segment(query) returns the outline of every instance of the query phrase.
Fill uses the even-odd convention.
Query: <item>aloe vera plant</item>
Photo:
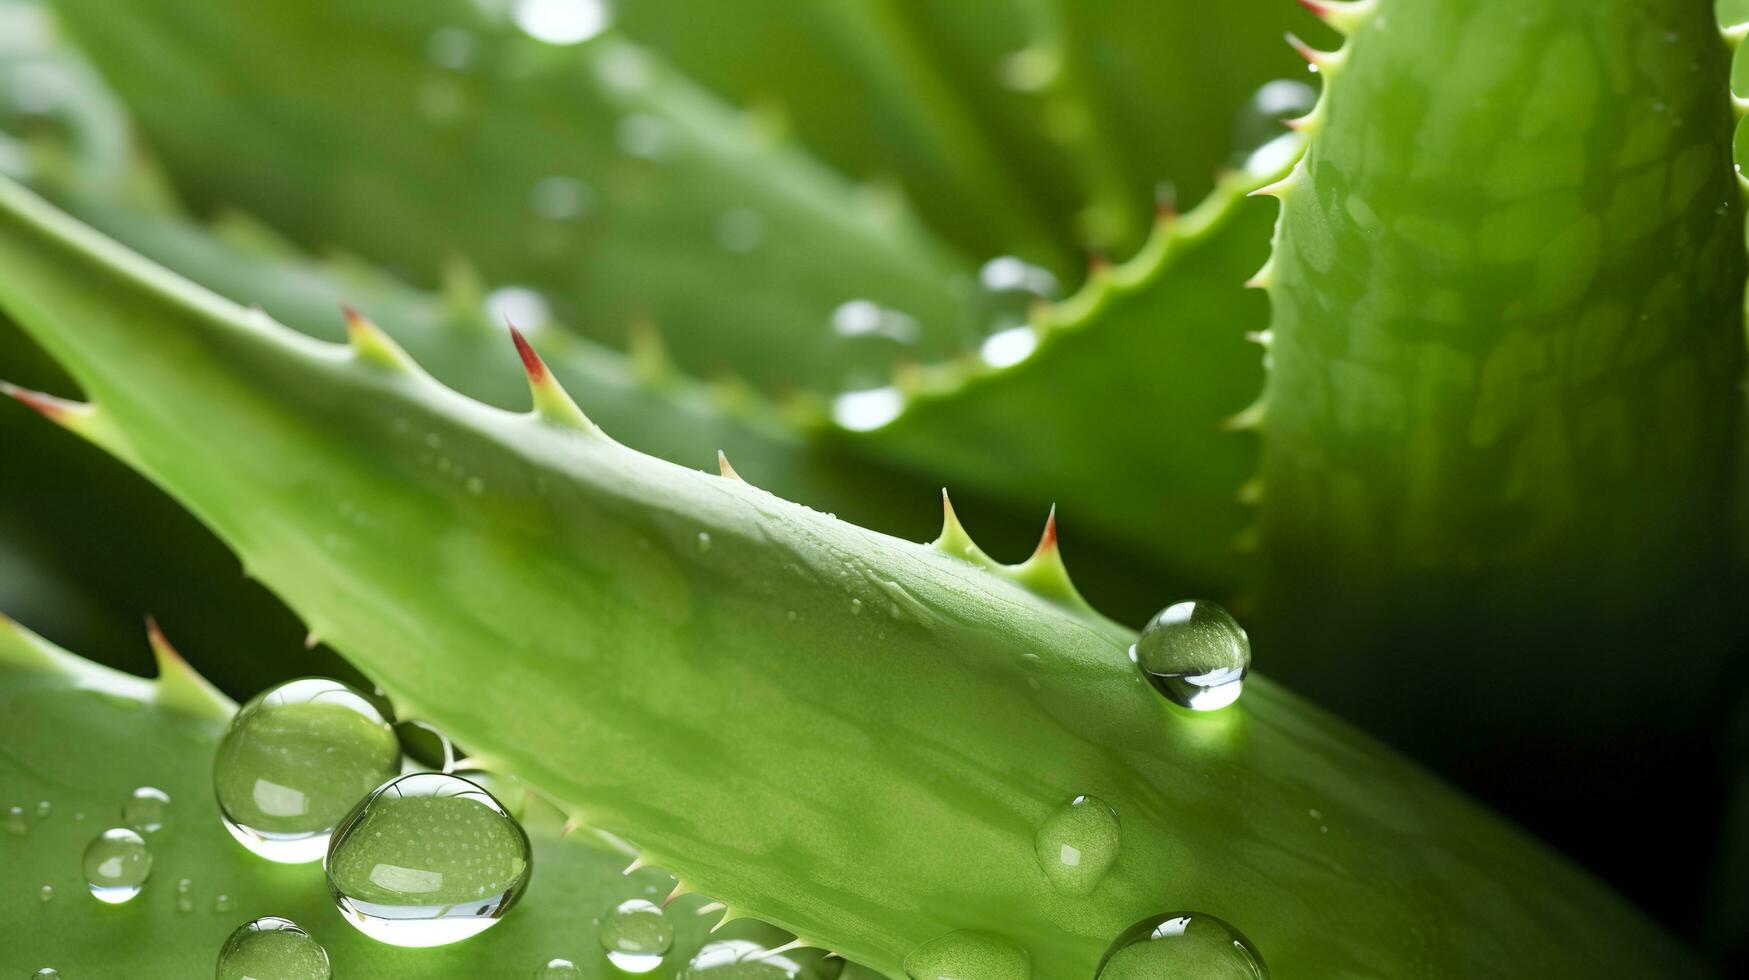
[[[793,145],[774,106],[808,62],[741,60],[657,3],[574,49],[521,36],[486,3],[389,14],[343,3],[215,9],[160,0],[124,10],[67,0],[57,5],[198,206],[246,206],[304,245],[209,231],[115,189],[140,178],[25,174],[94,231],[12,183],[0,185],[0,305],[77,383],[79,401],[13,389],[20,401],[135,468],[195,514],[307,627],[411,715],[439,723],[487,770],[530,786],[574,828],[599,828],[715,900],[888,976],[1091,977],[1128,926],[1175,910],[1225,921],[1279,975],[1686,975],[1701,964],[1583,872],[1283,688],[1253,676],[1240,707],[1197,718],[1166,704],[1125,655],[1136,634],[1092,610],[1119,590],[1068,581],[1053,516],[1030,559],[1003,566],[972,542],[949,503],[933,544],[900,539],[932,479],[979,491],[973,525],[1064,495],[1068,526],[1161,581],[1237,597],[1273,671],[1507,803],[1522,802],[1492,771],[1512,744],[1692,751],[1722,715],[1740,623],[1722,592],[1738,565],[1729,540],[1742,356],[1742,220],[1730,153],[1729,48],[1704,6],[1498,2],[1239,4],[1202,22],[1237,39],[1209,106],[1186,105],[1132,20],[1098,5],[982,2],[951,10],[878,0],[760,13],[723,29],[735,37],[804,37],[842,54],[826,75],[869,85],[891,139],[834,127],[829,89],[796,93]],[[1327,54],[1299,45],[1326,85],[1316,109],[1182,215],[1153,186],[1232,157],[1220,105],[1279,72],[1257,22],[1314,15],[1343,46]],[[1597,853],[1621,827],[1690,819],[1665,801],[1689,769],[1634,774],[1650,792],[1574,829],[1535,825],[1621,880],[1697,883],[1703,865]],[[1035,834],[1083,794],[1116,813],[1116,863],[1085,893],[1065,893],[1035,859]],[[975,256],[1040,263],[1073,288],[976,353]],[[513,340],[489,323],[454,255],[465,254],[495,283],[538,285],[587,339],[554,322]],[[916,342],[863,355],[823,325],[852,299],[904,310]],[[1638,674],[1673,621],[1685,639],[1682,726],[1655,719]],[[599,222],[526,214],[531,189],[585,179]],[[341,245],[445,295],[298,256],[309,245]],[[855,178],[890,170],[918,207],[886,206],[807,158],[810,151]],[[1157,85],[1186,146],[1123,128],[1151,106],[1135,84]],[[1450,683],[1481,679],[1488,717],[1448,710]],[[335,38],[347,73],[300,56],[294,38]],[[512,940],[481,937],[478,958],[556,934],[543,920]],[[356,965],[387,971],[402,957],[346,938]],[[1202,73],[1220,73],[1218,50],[1173,33]],[[1589,704],[1553,713],[1537,694],[1569,686]],[[222,80],[259,111],[241,118],[213,94]],[[724,371],[737,380],[732,398],[690,378]],[[743,120],[683,72],[751,108]],[[745,302],[719,303],[712,287],[746,282]],[[323,343],[349,302],[346,347]],[[1585,786],[1578,762],[1544,783]],[[211,957],[165,957],[167,974]]]

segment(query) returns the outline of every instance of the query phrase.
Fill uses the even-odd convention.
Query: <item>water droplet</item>
[[[10,833],[21,836],[28,834],[30,827],[30,822],[23,806],[14,805],[7,808],[7,828]]]
[[[530,208],[537,217],[550,221],[566,221],[577,217],[585,212],[592,199],[590,188],[580,180],[563,176],[548,176],[537,181],[531,189],[529,200]]]
[[[1002,330],[987,337],[980,347],[980,357],[991,367],[1001,368],[1010,366],[1024,360],[1033,353],[1037,345],[1037,335],[1031,327],[1022,325]]]
[[[517,0],[513,9],[513,18],[518,27],[534,39],[557,45],[570,45],[583,42],[601,33],[609,25],[609,12],[605,0]]]
[[[851,610],[854,615],[860,615],[863,608],[863,601],[859,598],[851,598]]]
[[[639,159],[658,160],[665,156],[670,146],[671,135],[665,122],[658,118],[645,114],[635,114],[622,118],[616,126],[615,134],[616,144],[622,152]]]
[[[345,919],[368,936],[392,945],[422,947],[441,945],[468,938],[491,926],[515,904],[529,881],[532,856],[527,835],[497,799],[478,785],[453,774],[417,773],[394,778],[360,802],[335,831],[325,864],[329,889]]]
[[[613,965],[623,971],[636,974],[646,973],[661,965],[663,959],[673,946],[674,929],[661,908],[648,900],[632,899],[620,903],[602,916],[597,933],[600,944]]]
[[[190,914],[194,908],[194,900],[192,894],[193,883],[191,879],[183,878],[178,880],[176,887],[176,894],[175,905],[177,913]]]
[[[902,394],[894,387],[887,386],[873,389],[845,392],[835,397],[832,403],[831,414],[835,423],[844,428],[856,432],[871,431],[889,423],[901,413],[904,402]]]
[[[750,252],[763,241],[765,230],[764,219],[756,212],[743,208],[733,208],[720,215],[715,224],[715,236],[719,245],[728,252],[739,254]]]
[[[34,980],[59,980],[61,975],[57,970],[51,967],[45,967],[36,971],[33,975]]]
[[[149,786],[142,786],[135,789],[123,804],[121,814],[123,822],[142,834],[152,834],[161,830],[166,822],[171,801],[169,795],[162,790]]]
[[[52,885],[48,884],[42,885],[39,893],[40,899],[43,903],[48,903],[52,901],[54,896],[54,890]]]
[[[425,50],[427,59],[440,68],[455,71],[467,71],[473,66],[478,53],[478,39],[471,33],[458,27],[442,27],[432,32],[428,37]]]
[[[1007,351],[1012,351],[1017,339],[1026,341],[1027,347],[1007,363],[1023,358],[1031,349],[1030,330],[1026,335],[1009,334],[1014,330],[1029,324],[1034,307],[1055,297],[1058,290],[1057,279],[1049,271],[1012,256],[1002,256],[988,261],[980,268],[981,305],[987,333],[996,336],[1009,335]],[[988,344],[983,352],[986,361],[1001,359],[1005,352],[1001,344],[992,349]]]
[[[485,488],[484,480],[480,477],[476,476],[470,476],[465,482],[465,487],[468,493],[475,496],[483,495]]]
[[[995,935],[975,930],[959,930],[936,938],[916,948],[905,959],[903,966],[907,976],[913,980],[957,980],[974,977],[984,980],[1027,980],[1030,976],[1030,958],[1024,950]]]
[[[694,956],[679,974],[679,979],[708,978],[715,980],[794,980],[811,976],[795,959],[748,940],[725,940],[708,943]]]
[[[92,894],[103,903],[116,904],[126,902],[140,893],[152,870],[153,858],[142,837],[128,828],[110,828],[94,838],[84,851],[82,861],[85,878]]]
[[[483,313],[492,324],[503,324],[507,321],[526,333],[538,330],[550,324],[552,318],[550,306],[543,295],[528,286],[504,286],[491,292],[484,298]]]
[[[1039,826],[1034,837],[1035,854],[1041,868],[1055,889],[1065,895],[1080,897],[1090,895],[1119,855],[1120,827],[1117,815],[1111,807],[1095,797],[1083,795],[1074,798],[1056,808]]]
[[[388,721],[367,696],[335,679],[301,678],[272,687],[247,703],[233,719],[219,747],[214,764],[214,784],[225,826],[239,842],[260,856],[282,863],[304,863],[322,859],[332,830],[362,796],[400,772],[401,748]]]
[[[227,894],[221,893],[216,895],[214,899],[213,908],[215,913],[224,914],[231,912],[235,906],[234,900]]]
[[[1738,174],[1744,174],[1744,164],[1749,161],[1749,115],[1739,121],[1734,131],[1732,147],[1733,151],[1734,167]]]
[[[289,919],[270,916],[256,919],[234,930],[219,952],[216,975],[217,980],[252,980],[256,978],[272,978],[276,980],[329,980],[331,973],[329,957],[325,949],[303,929]]]
[[[430,723],[416,719],[398,722],[394,727],[397,737],[405,754],[419,764],[444,772],[451,772],[455,769],[456,753],[453,744],[445,734]]]
[[[1121,934],[1107,953],[1097,974],[1098,980],[1152,980],[1159,977],[1195,977],[1210,980],[1266,980],[1268,972],[1252,945],[1232,926],[1216,917],[1194,912],[1179,912],[1146,918]]]
[[[568,959],[560,958],[554,958],[536,969],[533,974],[533,980],[581,980],[586,975],[577,965]]]
[[[916,320],[903,312],[886,308],[866,299],[854,299],[841,304],[831,314],[831,325],[834,332],[843,337],[882,336],[907,344],[915,342],[918,336],[919,326]]]
[[[39,820],[49,817],[52,812],[52,803],[48,800],[40,800],[36,806],[36,815]]]
[[[697,548],[701,553],[708,552],[712,546],[712,540],[710,534],[704,531],[700,531],[697,535]]]
[[[1225,707],[1238,699],[1251,662],[1250,644],[1245,630],[1218,604],[1204,600],[1186,600],[1166,607],[1149,621],[1136,644],[1130,648],[1130,656],[1155,688],[1183,707],[1204,711]]]
[[[1721,29],[1729,30],[1749,22],[1749,0],[1715,0],[1715,12],[1718,25]]]
[[[1317,91],[1304,81],[1292,79],[1277,79],[1266,83],[1256,90],[1235,118],[1232,144],[1235,148],[1234,164],[1242,165],[1257,151],[1288,132],[1283,125],[1285,120],[1305,115],[1315,107],[1318,97]]]

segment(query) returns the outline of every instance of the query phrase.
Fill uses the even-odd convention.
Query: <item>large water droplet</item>
[[[1715,10],[1718,26],[1722,29],[1728,30],[1749,23],[1749,0],[1715,0]]]
[[[1120,829],[1118,817],[1111,807],[1095,797],[1082,795],[1074,798],[1056,808],[1039,826],[1035,834],[1035,854],[1042,870],[1055,889],[1065,895],[1080,897],[1091,893],[1115,861],[1119,853]]]
[[[225,824],[235,838],[258,855],[283,863],[306,863],[323,857],[332,830],[362,796],[400,772],[401,750],[391,726],[367,696],[336,680],[306,677],[278,685],[252,699],[237,713],[219,746],[214,766],[214,786]]]
[[[289,919],[269,915],[247,923],[235,930],[220,949],[215,980],[329,980],[331,973],[329,957],[325,949],[303,929]]]
[[[725,940],[706,944],[679,974],[680,980],[707,978],[711,980],[796,980],[800,978],[812,979],[811,973],[797,960],[748,940]]]
[[[125,828],[110,828],[94,838],[84,852],[82,862],[85,879],[91,892],[98,900],[110,904],[119,904],[130,900],[140,893],[151,872],[153,858],[143,838],[132,830]]]
[[[1203,600],[1186,600],[1167,607],[1150,619],[1136,644],[1129,649],[1131,658],[1155,688],[1183,707],[1205,711],[1225,707],[1238,699],[1251,662],[1250,644],[1245,630],[1218,604]]]
[[[998,936],[976,930],[959,930],[936,938],[918,947],[907,956],[903,965],[907,976],[913,980],[1027,980],[1030,976],[1030,959],[1026,951]]]
[[[1268,972],[1254,948],[1233,926],[1213,916],[1194,912],[1178,912],[1144,919],[1120,935],[1107,953],[1097,975],[1098,980],[1155,980],[1162,977],[1194,977],[1200,980],[1266,980]]]
[[[152,834],[161,830],[166,822],[171,801],[169,795],[162,790],[149,786],[135,788],[123,805],[121,813],[123,822],[142,834]]]
[[[345,919],[368,936],[393,945],[421,947],[443,945],[473,936],[494,924],[520,897],[529,880],[532,858],[529,841],[519,824],[490,793],[469,780],[450,774],[420,773],[397,777],[363,799],[335,831],[325,864],[329,889]]]
[[[1301,80],[1278,79],[1261,86],[1241,110],[1235,121],[1232,163],[1255,176],[1272,174],[1291,162],[1303,143],[1303,136],[1284,127],[1284,121],[1307,114],[1316,106],[1318,96],[1315,89]]]
[[[605,0],[517,0],[513,9],[513,18],[518,27],[531,37],[550,44],[569,45],[583,42],[601,33],[609,24],[609,12]]]
[[[533,980],[581,980],[585,975],[582,969],[570,960],[562,958],[553,958],[543,965],[537,968],[532,975]]]
[[[597,931],[599,942],[614,966],[627,973],[642,974],[659,967],[674,943],[674,929],[661,908],[648,900],[634,899],[622,902],[603,915]]]
[[[1050,271],[1012,256],[1002,256],[988,261],[981,267],[979,277],[988,333],[996,334],[1026,325],[1029,321],[1033,307],[1057,296],[1058,281]]]

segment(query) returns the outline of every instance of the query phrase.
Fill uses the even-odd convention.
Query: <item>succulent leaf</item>
[[[308,621],[414,714],[442,725],[490,767],[511,770],[587,824],[619,834],[692,887],[895,976],[909,950],[955,928],[997,933],[1027,948],[1038,976],[1086,976],[1115,934],[1145,915],[1185,906],[1240,923],[1268,958],[1314,974],[1405,974],[1428,962],[1463,973],[1681,975],[1694,968],[1685,953],[1571,866],[1266,679],[1253,680],[1239,709],[1210,719],[1177,714],[1136,673],[1124,653],[1134,634],[953,555],[854,527],[737,482],[656,461],[610,441],[483,406],[429,382],[362,364],[348,348],[311,341],[165,273],[59,214],[14,184],[0,184],[0,303],[71,372],[140,468],[194,510]],[[1091,791],[1123,817],[1122,855],[1090,899],[1058,897],[1034,861],[1032,830],[1063,798]],[[478,494],[457,480],[456,470],[483,477]]]

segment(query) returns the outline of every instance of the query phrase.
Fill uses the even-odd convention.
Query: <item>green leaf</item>
[[[48,965],[67,977],[110,975],[124,963],[130,977],[183,978],[210,974],[221,945],[234,928],[263,914],[290,917],[326,947],[337,976],[527,976],[552,957],[569,957],[591,977],[619,977],[597,945],[592,921],[620,900],[660,899],[672,881],[653,869],[622,876],[627,858],[575,836],[560,840],[563,818],[540,801],[505,800],[519,810],[535,847],[535,872],[527,895],[503,920],[476,939],[433,953],[379,945],[345,923],[329,897],[320,865],[278,866],[248,853],[223,829],[212,791],[212,756],[234,705],[215,694],[167,647],[159,649],[160,677],[152,682],[80,660],[0,616],[0,798],[0,806],[23,806],[29,831],[0,833],[8,884],[0,893],[0,913],[10,925],[0,956],[0,970],[22,977]],[[134,788],[150,785],[171,796],[167,827],[147,838],[154,864],[143,894],[120,906],[101,905],[87,893],[79,858],[93,836],[120,823],[120,806]],[[781,944],[781,933],[753,921],[732,923],[714,937],[707,934],[719,916],[696,914],[707,900],[689,896],[670,908],[677,950],[651,977],[671,977],[707,939],[740,938]],[[185,897],[176,886],[190,881]]]
[[[844,353],[824,329],[838,304],[860,298],[904,311],[918,323],[916,343],[904,356],[935,357],[963,346],[972,334],[964,265],[903,211],[869,205],[849,184],[792,147],[770,143],[743,117],[612,31],[573,48],[544,44],[468,0],[444,0],[386,10],[352,4],[288,2],[222,5],[153,0],[124,8],[67,0],[56,7],[133,111],[181,190],[202,209],[228,205],[258,214],[312,248],[337,244],[431,286],[446,261],[465,255],[495,284],[532,286],[550,296],[564,321],[617,345],[638,319],[655,319],[681,363],[702,377],[729,369],[762,385],[832,387]]]
[[[990,341],[985,361],[955,362],[900,377],[904,406],[890,422],[844,437],[858,449],[1038,510],[1055,501],[1072,524],[1131,547],[1208,591],[1225,592],[1241,584],[1243,565],[1238,545],[1250,517],[1240,487],[1256,473],[1256,443],[1240,416],[1264,385],[1261,351],[1245,334],[1267,323],[1267,300],[1245,282],[1267,257],[1271,208],[1244,196],[1268,178],[1233,175],[1189,216],[1162,216],[1147,247],[1130,262],[1097,272],[1081,293],[1035,314],[1030,325]]]
[[[192,508],[300,613],[413,714],[439,723],[490,767],[512,771],[584,822],[619,834],[692,887],[895,976],[910,950],[955,928],[997,935],[1025,949],[1038,976],[1086,976],[1114,935],[1145,915],[1190,908],[1234,922],[1279,969],[1310,974],[1403,974],[1431,961],[1458,973],[1681,975],[1696,968],[1685,953],[1576,869],[1306,703],[1255,677],[1236,711],[1192,718],[1166,703],[1139,677],[1123,651],[1134,638],[1076,600],[1051,535],[1031,562],[1007,569],[982,561],[951,522],[940,549],[869,532],[732,481],[665,464],[615,444],[581,418],[532,352],[525,353],[537,411],[513,416],[453,394],[408,368],[385,367],[374,342],[354,352],[307,340],[150,266],[9,184],[0,184],[0,302],[78,379],[92,406],[36,402],[47,414],[139,466]],[[1121,856],[1089,899],[1055,894],[1033,856],[1033,829],[1065,799],[1085,792],[1110,803],[1122,822]],[[483,478],[477,494],[456,479],[456,469]]]

